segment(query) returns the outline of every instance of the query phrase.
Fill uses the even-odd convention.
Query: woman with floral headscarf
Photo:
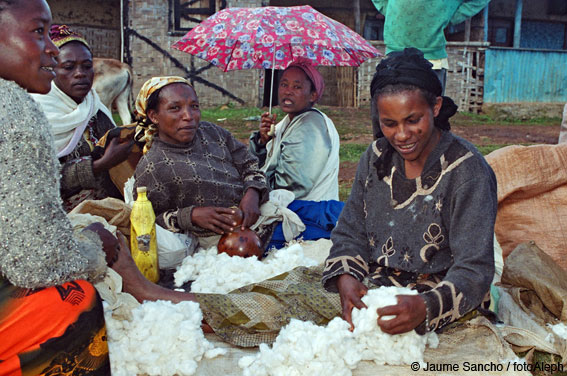
[[[101,199],[107,197],[122,197],[121,193],[111,181],[108,170],[127,158],[133,145],[133,141],[122,143],[117,139],[108,142],[103,152],[95,147],[97,143],[108,131],[116,127],[111,114],[92,87],[94,76],[92,53],[86,39],[65,25],[52,25],[49,35],[60,51],[55,69],[56,76],[47,95],[33,94],[32,97],[40,104],[50,123],[57,151],[57,155],[62,165],[61,191],[65,209],[69,211],[86,199]]]
[[[230,207],[239,207],[243,213],[242,229],[254,225],[260,214],[259,206],[268,200],[268,189],[265,176],[259,169],[257,159],[249,153],[246,146],[237,140],[226,130],[212,123],[200,121],[200,109],[197,96],[191,84],[182,77],[154,77],[144,84],[136,101],[136,109],[139,125],[135,140],[145,142],[144,155],[137,166],[135,176],[137,186],[147,186],[149,199],[152,203],[159,225],[170,231],[189,233],[197,237],[204,246],[215,245],[219,235],[233,231],[235,224],[232,218],[235,210]]]

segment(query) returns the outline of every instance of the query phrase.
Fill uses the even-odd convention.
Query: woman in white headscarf
[[[51,91],[47,95],[33,94],[34,98],[41,106],[49,121],[54,138],[57,155],[62,165],[61,191],[65,209],[69,211],[85,199],[101,199],[108,196],[121,197],[120,193],[109,178],[107,170],[126,159],[133,143],[119,143],[118,139],[110,141],[102,155],[95,150],[95,145],[106,132],[116,127],[109,109],[104,106],[96,92],[92,87],[94,76],[92,53],[85,39],[64,25],[52,25],[50,32],[50,36],[54,43],[61,50],[57,60],[56,77],[51,86]]]

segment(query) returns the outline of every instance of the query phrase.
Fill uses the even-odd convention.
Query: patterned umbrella
[[[366,59],[379,56],[379,52],[359,35],[344,25],[320,13],[309,6],[290,7],[228,8],[216,13],[194,28],[171,47],[191,54],[208,61],[224,71],[255,68],[272,69],[285,69],[296,57],[301,56],[311,59],[314,65],[337,66],[358,66]]]

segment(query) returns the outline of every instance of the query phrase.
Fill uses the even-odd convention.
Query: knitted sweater
[[[248,152],[246,145],[238,141],[226,130],[212,123],[200,122],[194,139],[186,145],[174,145],[163,141],[155,137],[150,150],[142,158],[138,164],[135,173],[136,187],[143,186],[147,187],[148,197],[156,214],[156,222],[161,226],[173,232],[190,232],[197,236],[209,236],[215,234],[192,223],[191,214],[194,207],[214,206],[219,207],[238,206],[247,188],[256,188],[260,193],[260,204],[268,200],[268,189],[265,176],[258,168],[258,159]]]
[[[347,273],[362,281],[366,278],[375,285],[399,285],[417,289],[426,301],[427,319],[417,331],[436,330],[459,318],[480,305],[487,293],[494,274],[493,237],[497,206],[496,178],[491,168],[477,150],[470,143],[447,132],[443,132],[439,143],[427,160],[421,175],[415,179],[405,179],[403,158],[394,150],[388,176],[378,180],[375,162],[382,157],[388,141],[383,138],[376,140],[361,158],[351,193],[331,237],[333,245],[326,263],[323,282],[327,289],[336,290],[336,276]]]
[[[13,82],[0,79],[0,219],[0,278],[5,278],[14,285],[25,288],[36,288],[56,285],[76,279],[87,279],[92,281],[104,274],[106,267],[100,241],[94,233],[84,231],[80,239],[75,237],[70,223],[61,205],[59,186],[60,165],[56,157],[52,138],[47,120],[37,104],[26,91]]]
[[[385,16],[384,33],[384,41],[386,45],[386,54],[395,51],[400,51],[407,47],[414,47],[422,51],[427,60],[436,60],[446,58],[447,54],[445,49],[446,43],[444,31],[448,24],[456,25],[477,14],[488,4],[490,0],[372,0],[378,11]]]

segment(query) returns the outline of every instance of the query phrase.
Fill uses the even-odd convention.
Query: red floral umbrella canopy
[[[309,6],[290,7],[228,8],[216,13],[194,28],[171,47],[196,56],[210,62],[224,71],[255,68],[272,69],[272,62],[275,61],[275,69],[285,69],[296,57],[301,56],[311,59],[314,65],[339,66],[358,66],[367,59],[378,56],[379,52],[359,35],[344,25],[320,13]]]

